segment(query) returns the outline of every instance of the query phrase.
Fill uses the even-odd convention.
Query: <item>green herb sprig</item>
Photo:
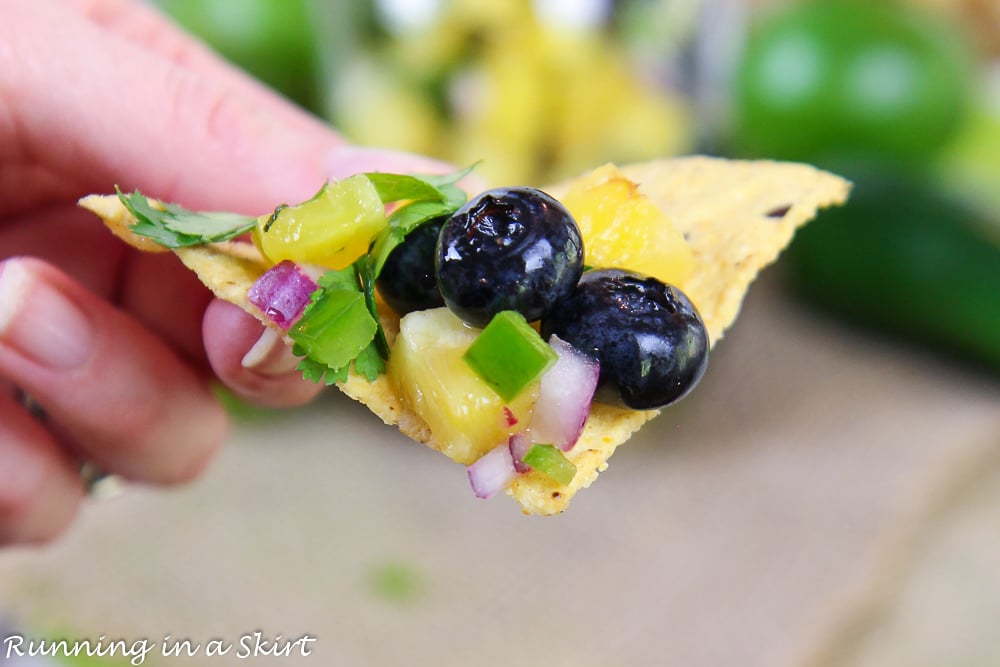
[[[413,231],[433,220],[451,215],[466,202],[466,193],[455,184],[476,167],[472,166],[448,175],[411,175],[376,172],[364,174],[375,187],[384,206],[396,206],[383,229],[372,242],[368,252],[348,268],[323,274],[301,318],[287,332],[294,343],[293,353],[303,358],[298,367],[307,380],[329,384],[346,381],[352,364],[355,372],[373,382],[384,370],[389,348],[377,309],[375,284],[390,254]],[[130,229],[162,246],[173,249],[229,240],[253,230],[258,224],[257,218],[224,212],[197,212],[172,204],[155,204],[138,191],[126,194],[116,187],[118,198],[137,221]]]
[[[289,335],[294,342],[293,353],[303,358],[298,367],[306,379],[315,382],[324,381],[328,384],[346,381],[352,361],[356,372],[373,381],[384,369],[384,363],[377,351],[373,353],[373,342],[378,326],[377,315],[373,316],[366,304],[353,266],[339,271],[329,271],[320,278],[317,289],[302,316],[289,330]]]
[[[162,204],[155,206],[138,190],[130,194],[125,194],[116,186],[117,197],[137,221],[130,229],[133,233],[150,239],[162,246],[173,249],[229,240],[252,230],[257,224],[257,218],[226,212],[198,212],[189,210],[175,204]]]

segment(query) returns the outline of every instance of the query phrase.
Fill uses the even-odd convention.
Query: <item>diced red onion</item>
[[[287,329],[298,319],[309,302],[312,294],[318,287],[317,283],[293,262],[285,260],[272,267],[257,279],[248,291],[248,299],[279,327]]]
[[[599,362],[554,335],[548,341],[559,356],[556,364],[546,372],[541,379],[539,396],[530,426],[533,442],[552,444],[564,451],[570,451],[578,440],[588,416],[599,376]]]
[[[531,448],[533,443],[530,436],[525,432],[519,432],[510,437],[508,446],[511,454],[515,471],[519,473],[525,473],[530,471],[531,467],[523,462],[523,457]]]
[[[516,475],[510,450],[507,444],[498,446],[481,457],[467,468],[469,480],[475,495],[480,498],[486,499],[507,488]]]

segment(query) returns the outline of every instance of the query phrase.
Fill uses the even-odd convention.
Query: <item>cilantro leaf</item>
[[[413,202],[424,201],[438,202],[446,205],[453,210],[465,203],[467,194],[455,184],[473,171],[477,165],[473,164],[465,169],[444,175],[430,174],[409,175],[378,172],[370,172],[365,174],[374,185],[383,203],[388,204],[394,202],[409,201]]]
[[[324,364],[303,356],[307,353],[297,345],[293,347],[293,353],[304,357],[296,367],[302,374],[304,379],[315,383],[324,382],[328,385],[347,380],[347,368],[337,369],[331,369]]]
[[[426,175],[421,178],[438,188],[444,197],[443,201],[452,211],[456,210],[466,202],[467,198],[465,191],[458,187],[456,183],[468,175],[478,166],[478,162],[462,170],[450,174],[440,175]]]
[[[155,207],[138,189],[131,194],[126,194],[116,187],[117,197],[138,222],[129,228],[135,234],[146,237],[165,247],[176,248],[222,241],[230,239],[252,230],[257,224],[256,218],[225,212],[194,212],[174,204],[163,204]]]
[[[356,274],[351,268],[347,268],[340,270],[331,270],[324,273],[317,282],[320,287],[326,289],[335,289],[351,291],[357,291],[359,286]]]
[[[309,358],[305,356],[296,367],[302,374],[305,379],[316,383],[323,382],[328,385],[347,381],[349,367],[345,366],[333,369],[322,363]],[[379,375],[385,372],[385,364],[374,345],[370,343],[354,360],[354,371],[362,375],[370,382],[376,380]],[[306,351],[297,344],[293,349],[293,353],[303,357]]]
[[[441,192],[445,195],[445,203],[452,211],[456,210],[466,203],[467,199],[467,193],[456,185],[445,185],[440,188]]]
[[[312,295],[312,300],[296,323],[288,332],[294,343],[293,353],[306,358],[298,366],[306,378],[315,382],[325,379],[327,384],[346,380],[350,363],[365,353],[364,369],[373,367],[365,351],[372,344],[380,325],[370,311],[353,266],[339,271],[329,271],[320,278],[319,287]]]
[[[473,172],[480,162],[480,160],[461,170],[447,174],[429,174],[421,175],[420,178],[426,182],[438,188],[453,185]]]
[[[447,202],[419,201],[404,206],[396,210],[389,219],[390,227],[396,228],[404,237],[423,224],[438,218],[452,215],[461,205],[455,206]],[[463,192],[463,204],[465,198]]]
[[[438,218],[451,215],[457,208],[447,203],[428,201],[420,201],[408,204],[396,210],[389,219],[389,223],[376,238],[368,255],[368,267],[373,276],[372,280],[378,277],[392,250],[405,240],[405,236],[423,224]]]
[[[376,172],[365,174],[375,187],[384,204],[407,200],[431,200],[444,201],[447,197],[438,187],[417,176]]]
[[[376,275],[372,271],[372,264],[370,259],[363,258],[357,262],[354,267],[365,299],[365,304],[377,325],[373,344],[382,359],[388,359],[390,351],[388,341],[381,323],[375,298],[375,281]]]
[[[374,381],[381,374],[385,372],[385,364],[382,357],[374,344],[371,344],[362,351],[354,360],[354,371],[362,375],[370,382]]]

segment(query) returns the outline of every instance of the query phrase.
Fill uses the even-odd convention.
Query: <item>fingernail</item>
[[[277,332],[270,328],[265,328],[262,334],[241,360],[241,365],[245,368],[261,375],[280,375],[293,371],[301,360],[293,354],[291,349]]]
[[[66,295],[37,277],[18,260],[8,260],[0,265],[0,341],[21,355],[39,364],[55,370],[71,370],[84,365],[92,355],[95,341],[95,332],[89,320]]]

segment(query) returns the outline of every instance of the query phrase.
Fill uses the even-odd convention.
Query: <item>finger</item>
[[[126,255],[126,247],[99,225],[95,225],[95,216],[71,203],[51,207],[24,217],[13,216],[0,223],[0,258],[22,255],[36,257],[58,266],[91,291],[109,299],[114,298],[123,260]]]
[[[213,207],[258,214],[283,201],[301,201],[314,193],[326,178],[323,161],[327,153],[344,142],[331,130],[304,131],[274,112],[273,106],[256,104],[243,87],[221,83],[209,74],[184,67],[104,29],[58,2],[11,0],[5,3],[5,19],[0,25],[0,91],[8,105],[9,131],[17,134],[12,161],[34,161],[62,174],[81,174],[80,185],[92,190],[107,190],[114,182],[142,188],[156,196],[186,203],[191,208]],[[66,122],[66,109],[72,110],[72,122]]]
[[[121,285],[118,294],[118,304],[144,325],[159,336],[187,359],[203,367],[207,366],[202,334],[202,320],[205,310],[212,298],[212,294],[201,282],[196,274],[183,265],[173,253],[152,253],[130,252],[119,276]]]
[[[44,408],[52,422],[71,435],[82,456],[104,469],[133,479],[165,483],[187,481],[201,471],[222,442],[227,429],[225,414],[200,377],[177,357],[166,344],[128,316],[87,291],[60,272],[36,259],[14,258],[0,264],[0,375],[24,389]]]
[[[302,132],[315,134],[323,141],[331,132],[326,125],[216,54],[208,47],[179,28],[149,4],[129,0],[72,0],[71,4],[96,24],[142,48],[151,51],[177,65],[214,79],[219,86],[232,88],[253,103],[267,109],[289,125]]]
[[[83,487],[71,461],[44,427],[5,392],[0,397],[0,544],[45,542],[62,532],[75,515],[84,493]]]
[[[267,110],[296,130],[313,136],[322,144],[328,144],[331,130],[325,123],[290,102],[263,84],[215,54],[211,49],[179,28],[154,8],[131,0],[72,0],[72,4],[95,23],[141,47],[152,51],[173,63],[212,79],[218,86],[232,89],[257,106]],[[446,173],[453,170],[453,166],[441,161],[390,150],[358,148],[340,141],[326,160],[327,175],[332,178],[341,178],[365,171],[404,171],[408,173]],[[468,182],[470,191],[483,189],[483,182],[472,176]]]
[[[216,375],[238,395],[259,404],[275,407],[286,407],[304,404],[317,395],[323,386],[305,380],[295,368],[299,360],[292,354],[290,349],[273,330],[265,328],[253,317],[236,306],[216,299],[207,308],[203,325],[205,346],[209,361]]]
[[[260,215],[280,203],[306,200],[328,179],[370,168],[385,171],[445,171],[448,167],[415,156],[383,151],[344,151],[345,141],[327,127],[311,123],[309,130],[288,121],[288,103],[262,104],[245,87],[179,64],[118,35],[108,35],[100,26],[55,2],[14,0],[5,5],[10,15],[0,26],[0,93],[11,90],[9,116],[13,120],[6,129],[0,116],[0,146],[5,132],[16,135],[17,141],[8,141],[12,162],[34,160],[56,172],[80,178],[76,190],[106,191],[116,182],[127,188],[137,187],[157,197],[179,202],[190,208],[212,208]],[[74,109],[73,123],[65,122],[65,109]],[[51,85],[51,81],[73,81],[73,86]],[[25,61],[36,64],[29,69],[22,66]]]

